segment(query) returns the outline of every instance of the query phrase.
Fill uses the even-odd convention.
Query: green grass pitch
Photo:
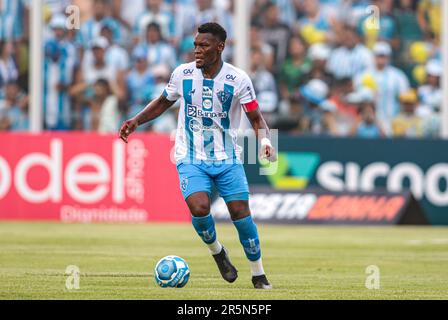
[[[235,283],[229,284],[222,280],[212,258],[189,224],[108,225],[104,224],[85,225],[77,224],[1,222],[0,227],[0,299],[254,299],[258,300],[287,299],[448,299],[448,228],[437,227],[339,227],[317,226],[279,226],[259,225],[265,269],[275,289],[266,291],[252,289],[249,268],[237,238],[236,230],[230,224],[217,224],[218,237],[229,250],[232,260],[239,270],[239,277]],[[179,255],[189,262],[191,273],[190,281],[183,289],[164,289],[156,286],[153,276],[153,269],[158,259],[169,254]],[[81,272],[79,290],[67,290],[65,270],[68,265],[77,265]],[[365,285],[367,275],[366,267],[370,265],[377,265],[380,271],[380,289],[367,289]]]

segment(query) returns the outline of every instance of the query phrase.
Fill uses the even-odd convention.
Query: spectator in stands
[[[373,14],[378,16],[365,15],[364,18],[359,21],[358,28],[358,33],[362,36],[368,48],[372,48],[375,43],[380,41],[387,42],[392,48],[397,49],[399,48],[398,28],[397,22],[393,14],[393,0],[372,0],[372,5],[378,8],[378,12],[374,12]]]
[[[49,26],[52,33],[52,39],[56,40],[59,46],[67,53],[68,59],[74,62],[78,63],[78,57],[76,48],[73,42],[70,41],[67,37],[68,30],[66,26],[66,16],[63,14],[54,14],[49,22]]]
[[[269,71],[273,72],[275,59],[273,47],[262,39],[260,32],[261,32],[261,28],[259,25],[252,23],[250,30],[250,46],[251,50],[261,50],[263,56],[263,60],[264,64]]]
[[[147,38],[147,31],[150,24],[159,26],[159,31],[162,37],[170,41],[175,35],[175,25],[174,17],[169,7],[160,0],[146,0],[146,9],[137,19],[135,23],[133,32],[134,36],[134,44],[140,42],[144,42]]]
[[[440,109],[442,104],[443,95],[440,86],[440,79],[443,71],[441,62],[437,60],[429,60],[426,66],[426,83],[418,88],[418,95],[420,103],[416,111],[417,115],[423,118],[424,124],[424,136],[435,138],[440,137],[441,121]]]
[[[146,0],[112,0],[112,13],[113,17],[123,25],[127,30],[131,31],[135,23],[140,15],[145,11],[146,7]]]
[[[151,100],[154,95],[155,85],[155,78],[148,65],[147,56],[145,50],[138,47],[134,49],[133,54],[134,67],[127,76],[128,107],[129,107],[126,119],[134,116],[144,108],[147,103]],[[142,130],[145,128],[140,128],[138,129]]]
[[[167,65],[172,71],[176,66],[177,61],[176,58],[176,54],[172,46],[165,41],[162,37],[161,31],[159,25],[156,23],[150,23],[147,27],[146,37],[146,41],[138,45],[141,50],[145,50],[147,56],[148,62],[151,67],[159,65]]]
[[[299,91],[304,105],[304,114],[309,120],[309,124],[310,132],[314,134],[320,134],[322,131],[322,118],[323,110],[320,106],[327,98],[329,91],[328,85],[320,79],[312,79],[305,85],[301,87]]]
[[[366,70],[373,67],[374,61],[371,51],[362,44],[356,31],[353,27],[348,24],[345,24],[338,33],[338,41],[340,44],[339,48],[334,49],[330,56],[327,66],[328,71],[337,79],[346,78],[348,77],[352,78],[360,74]]]
[[[392,50],[389,44],[385,42],[379,42],[374,45],[373,51],[375,55],[375,67],[367,71],[355,80],[356,87],[358,87],[363,80],[364,77],[369,76],[373,78],[377,91],[376,110],[378,118],[382,127],[388,136],[391,132],[391,121],[397,116],[400,111],[399,95],[401,94],[409,89],[409,82],[404,73],[400,70],[390,64],[390,58]]]
[[[365,17],[367,8],[371,4],[371,0],[352,0],[350,1],[342,1],[338,6],[337,11],[335,15],[337,19],[340,23],[348,23],[354,26],[359,26],[359,21]]]
[[[354,95],[350,98],[352,102],[357,104],[360,116],[358,122],[354,126],[352,130],[352,135],[362,138],[380,138],[385,137],[385,133],[378,122],[376,118],[376,113],[375,109],[374,96],[372,91],[366,88],[362,88],[355,93],[356,97]]]
[[[337,108],[335,104],[330,100],[327,99],[320,103],[319,107],[321,111],[321,117],[320,126],[318,134],[325,136],[338,136],[341,134],[339,133],[336,118],[336,114]]]
[[[303,99],[299,94],[295,93],[290,95],[288,103],[289,107],[288,114],[286,117],[282,117],[278,119],[275,126],[278,130],[283,131],[287,131],[292,134],[296,135],[307,134],[311,132],[311,125],[310,120],[305,114],[304,104]]]
[[[122,28],[119,22],[111,16],[110,12],[110,8],[107,0],[93,0],[93,16],[81,25],[81,29],[79,33],[77,33],[77,38],[78,44],[82,47],[86,48],[90,45],[93,40],[100,36],[101,29],[106,23],[113,31],[113,36],[114,42],[119,43],[123,40],[122,37]]]
[[[72,126],[72,113],[71,98],[69,95],[69,89],[73,84],[76,65],[76,50],[74,46],[65,40],[65,17],[60,15],[55,15],[50,22],[50,26],[54,34],[54,38],[46,41],[45,46],[44,73],[43,94],[44,122],[46,130],[69,130]]]
[[[195,26],[196,27],[204,23],[212,21],[220,23],[222,23],[221,18],[221,12],[217,10],[214,6],[214,1],[212,0],[196,0]]]
[[[275,80],[272,74],[268,71],[266,69],[263,63],[263,56],[261,50],[253,50],[251,54],[251,66],[250,70],[249,75],[253,83],[257,98],[260,104],[260,109],[267,123],[270,124],[274,121],[275,113],[277,110],[278,98],[276,85]]]
[[[264,14],[264,19],[261,31],[261,35],[263,40],[273,47],[275,60],[273,71],[277,72],[280,67],[286,59],[288,42],[290,35],[290,31],[288,27],[280,21],[279,16],[279,8],[272,2],[268,4]]]
[[[116,70],[112,65],[107,63],[106,58],[106,51],[109,44],[106,38],[102,37],[98,37],[92,41],[91,47],[93,58],[91,61],[84,61],[81,69],[77,71],[75,81],[75,83],[69,91],[72,96],[77,98],[76,103],[76,107],[80,114],[81,114],[80,119],[84,128],[90,128],[90,115],[91,109],[86,106],[85,101],[89,99],[93,96],[94,90],[93,85],[100,79],[108,80],[111,91],[120,101],[124,100],[126,95],[125,78],[125,72]],[[81,124],[76,124],[78,128]]]
[[[94,83],[100,79],[104,79],[108,80],[112,91],[120,100],[125,96],[124,84],[125,74],[123,71],[116,70],[112,64],[107,63],[106,56],[106,51],[109,45],[108,40],[103,37],[98,37],[92,41],[91,47],[93,59],[83,61],[82,69],[78,73],[76,77],[76,83],[72,91],[72,95],[76,95],[82,92],[86,93],[86,94],[91,96]]]
[[[28,19],[29,13],[27,7],[28,6],[27,1],[23,0],[4,0],[0,5],[0,41],[5,41],[12,42],[16,43],[22,40],[26,37],[29,18]]]
[[[429,60],[426,65],[426,83],[418,88],[418,96],[421,103],[417,110],[418,115],[425,116],[436,112],[436,110],[439,110],[442,102],[442,91],[440,87],[440,81],[442,74],[443,69],[442,65],[439,61],[435,60]]]
[[[25,93],[21,91],[17,83],[13,82],[7,82],[2,94],[0,91],[0,131],[6,130],[15,131],[24,131],[29,130],[28,109],[28,98]]]
[[[336,106],[335,117],[335,125],[339,134],[345,136],[349,134],[352,128],[359,119],[359,113],[358,106],[352,103],[347,99],[349,95],[353,90],[353,84],[351,78],[342,78],[334,81],[330,88],[330,95],[329,100]]]
[[[400,42],[399,59],[400,65],[404,63],[409,63],[410,59],[407,53],[409,52],[409,47],[412,42],[417,41],[422,39],[423,35],[422,31],[418,23],[417,17],[416,15],[417,1],[413,0],[399,0],[397,6],[393,12],[397,25],[398,39],[399,37]]]
[[[281,67],[278,78],[280,91],[282,99],[289,99],[289,95],[305,83],[305,76],[311,71],[312,65],[312,61],[306,54],[306,48],[305,44],[301,38],[296,36],[290,38],[289,42],[288,57]]]
[[[108,79],[98,79],[93,86],[94,92],[93,96],[86,101],[90,109],[89,127],[85,129],[102,133],[115,133],[118,129],[121,118],[120,116],[117,97],[112,94]]]
[[[13,57],[13,47],[12,42],[0,40],[0,92],[6,83],[16,81],[18,78],[18,69]]]
[[[331,53],[330,47],[323,43],[318,43],[311,46],[308,51],[308,55],[312,62],[311,69],[306,76],[306,78],[311,79],[319,79],[329,84],[333,83],[334,79],[333,75],[327,71],[328,58],[329,60]]]
[[[312,26],[316,30],[322,31],[322,32],[326,33],[330,31],[332,27],[330,23],[331,18],[325,14],[322,10],[318,0],[303,0],[303,10],[304,16],[298,20],[298,25],[301,30],[306,26]]]
[[[399,114],[393,119],[392,124],[392,133],[394,137],[419,138],[423,136],[423,119],[415,113],[418,101],[418,98],[415,90],[411,89],[407,91],[400,94],[401,110]]]
[[[129,68],[129,57],[127,51],[121,46],[114,41],[113,36],[113,27],[109,23],[105,23],[101,30],[100,35],[108,40],[109,45],[106,52],[106,59],[107,63],[113,66],[116,70],[123,71],[127,71]]]
[[[179,63],[187,63],[191,62],[195,60],[194,55],[194,36],[188,36],[183,39],[180,44],[179,49]]]
[[[179,103],[178,102],[166,112],[164,113],[150,124],[149,129],[151,131],[161,133],[170,133],[177,128],[177,124],[176,120],[178,115]],[[164,65],[160,65],[152,69],[155,79],[155,85],[153,94],[152,99],[159,97],[163,92],[170,77],[170,70]]]
[[[429,34],[434,34],[438,42],[439,42],[442,29],[442,22],[441,5],[442,1],[426,0],[421,0],[418,4],[417,14],[418,22],[420,26],[424,33]]]

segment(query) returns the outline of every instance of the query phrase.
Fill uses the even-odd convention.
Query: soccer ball
[[[190,272],[188,265],[185,260],[177,256],[170,255],[163,258],[156,264],[154,273],[156,282],[159,286],[164,287],[173,287],[180,288],[185,286],[189,280]]]

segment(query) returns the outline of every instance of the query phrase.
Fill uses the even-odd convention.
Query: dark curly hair
[[[209,23],[205,23],[198,27],[198,32],[201,33],[209,33],[211,34],[220,40],[220,41],[225,42],[227,38],[227,33],[223,27],[219,24],[214,22],[207,22]]]

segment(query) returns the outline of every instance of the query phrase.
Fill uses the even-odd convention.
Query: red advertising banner
[[[138,223],[150,221],[190,221],[190,215],[179,188],[178,175],[174,164],[170,159],[174,143],[168,136],[153,134],[134,134],[127,145],[114,135],[100,135],[92,133],[70,133],[46,133],[41,135],[0,133],[0,220],[54,220],[68,222],[111,222]]]

